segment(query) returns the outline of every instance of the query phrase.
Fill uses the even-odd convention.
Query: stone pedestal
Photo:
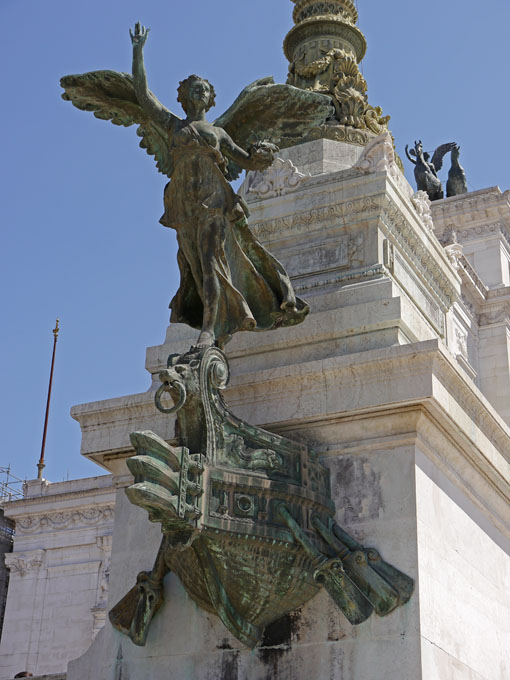
[[[430,209],[402,177],[384,139],[373,147],[344,155],[347,168],[330,170],[322,140],[287,150],[286,157],[303,177],[283,185],[271,198],[262,198],[245,183],[253,231],[286,266],[300,295],[308,300],[313,312],[301,326],[262,334],[238,334],[227,348],[233,378],[225,396],[231,410],[246,421],[312,446],[330,469],[337,521],[362,543],[376,547],[383,557],[417,581],[412,600],[385,618],[371,617],[364,625],[350,626],[324,590],[305,606],[267,628],[262,645],[251,652],[231,636],[218,619],[196,607],[173,574],[165,579],[165,603],[153,620],[145,648],[136,646],[107,623],[84,656],[69,664],[67,680],[162,679],[338,680],[503,679],[510,675],[510,430],[490,393],[483,394],[485,358],[473,298],[477,294],[476,263],[455,257],[439,242],[431,227]],[[133,586],[138,571],[150,569],[161,538],[159,526],[149,523],[145,512],[129,503],[123,489],[131,482],[124,460],[133,453],[128,433],[149,428],[172,443],[174,420],[155,411],[153,397],[168,354],[186,351],[196,338],[195,330],[171,325],[164,344],[147,350],[147,367],[155,381],[149,393],[74,407],[73,415],[83,427],[82,453],[114,472],[117,494],[109,595],[110,608]],[[330,146],[334,163],[341,163],[342,148]],[[498,389],[510,396],[510,379],[506,375]]]

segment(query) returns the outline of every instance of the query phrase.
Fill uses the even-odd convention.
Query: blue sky
[[[211,79],[217,91],[216,116],[226,109],[245,85],[267,74],[284,83],[288,66],[280,45],[291,24],[292,3],[288,0],[197,0],[185,3],[168,0],[88,0],[84,3],[55,0],[0,0],[3,52],[1,124],[3,132],[1,198],[2,235],[0,272],[2,297],[1,374],[2,465],[9,464],[20,477],[34,477],[41,441],[54,321],[61,318],[46,455],[46,477],[53,481],[101,473],[101,469],[80,457],[80,427],[68,416],[71,405],[147,390],[150,379],[144,368],[145,347],[162,343],[168,321],[168,303],[177,286],[175,235],[158,224],[166,178],[156,172],[152,159],[139,149],[134,128],[120,129],[77,110],[60,99],[59,79],[62,75],[100,69],[131,70],[131,49],[128,30],[138,19],[152,28],[145,52],[150,86],[167,107],[180,114],[175,93],[179,80],[193,72]],[[497,185],[507,190],[510,137],[507,130],[510,4],[505,0],[430,0],[426,3],[406,0],[359,0],[360,26],[368,39],[368,52],[363,64],[371,104],[383,106],[402,157],[405,145],[421,137],[427,150],[452,139],[462,145],[462,160],[472,190]],[[406,162],[406,171],[413,184],[412,171]]]

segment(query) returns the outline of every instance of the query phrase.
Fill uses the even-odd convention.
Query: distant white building
[[[13,541],[14,525],[12,521],[5,517],[3,509],[0,506],[0,639],[1,639],[6,602],[9,577],[9,573],[5,563],[4,555],[12,551]]]
[[[5,554],[5,563],[10,572],[10,577],[4,625],[0,648],[0,679],[6,680],[23,671],[31,672],[35,676],[65,672],[68,661],[81,655],[89,646],[105,620],[114,509],[114,489],[110,475],[56,483],[35,480],[27,483],[24,498],[6,504],[5,513],[15,524],[14,552]]]

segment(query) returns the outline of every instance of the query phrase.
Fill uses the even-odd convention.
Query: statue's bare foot
[[[213,346],[215,343],[215,339],[214,334],[208,331],[202,331],[198,339],[196,346],[198,348],[207,348]]]

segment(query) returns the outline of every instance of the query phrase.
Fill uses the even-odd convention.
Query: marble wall
[[[309,301],[313,312],[303,325],[264,334],[238,334],[227,347],[233,377],[225,395],[233,412],[253,423],[312,445],[330,469],[338,522],[365,544],[375,546],[385,559],[417,579],[412,601],[382,620],[374,617],[357,628],[349,625],[324,591],[300,610],[274,624],[260,648],[250,652],[229,635],[218,619],[195,607],[173,574],[165,580],[165,605],[154,619],[146,646],[140,649],[107,624],[86,654],[69,665],[68,680],[107,680],[128,675],[133,680],[165,678],[169,668],[176,679],[323,680],[437,680],[504,680],[509,674],[508,644],[510,505],[510,430],[505,420],[510,387],[504,346],[484,341],[484,333],[508,327],[508,318],[487,323],[493,299],[504,300],[506,287],[499,249],[490,250],[502,272],[498,280],[483,282],[481,266],[441,222],[440,208],[412,189],[398,170],[389,140],[382,138],[364,152],[341,143],[319,141],[286,150],[272,174],[248,177],[242,189],[251,211],[251,228],[291,272],[297,292]],[[172,441],[174,420],[154,412],[153,395],[168,354],[188,350],[197,334],[184,326],[170,326],[164,344],[148,349],[146,367],[154,378],[149,393],[77,406],[72,411],[82,428],[82,453],[105,464],[104,450],[118,487],[118,521],[115,526],[109,607],[133,585],[137,571],[148,568],[161,538],[157,527],[150,524],[143,511],[129,504],[121,488],[131,482],[124,463],[131,451],[127,434],[134,429],[150,429]],[[486,220],[493,216],[487,202],[506,215],[508,200],[499,190],[489,190],[470,202],[472,194],[440,202],[458,202],[472,217],[482,204]],[[497,357],[492,364],[485,358],[489,348]]]
[[[65,672],[69,660],[83,654],[105,622],[115,495],[110,475],[58,483],[28,481],[25,498],[5,504],[5,513],[15,524],[14,551],[6,556],[5,563],[10,572],[10,581],[5,615],[5,624],[0,646],[0,679],[5,680],[26,669],[36,675]]]

